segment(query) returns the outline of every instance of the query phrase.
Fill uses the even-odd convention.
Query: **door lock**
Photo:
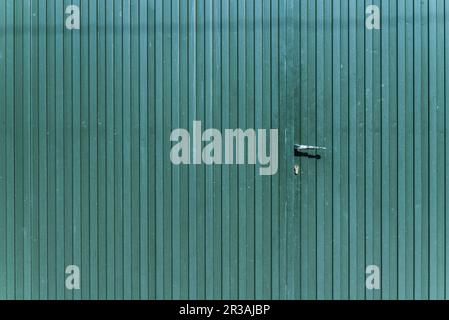
[[[300,169],[299,165],[294,165],[294,173],[295,175],[299,175],[300,173]]]

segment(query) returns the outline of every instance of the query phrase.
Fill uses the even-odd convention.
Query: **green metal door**
[[[449,118],[447,93],[449,68],[449,5],[441,0],[9,0],[0,0],[0,299],[424,299],[449,297],[449,246],[447,240],[449,229]],[[260,176],[260,165],[174,165],[171,161],[171,132],[179,127],[192,131],[193,121],[201,121],[205,129],[278,129],[279,168],[273,176]],[[294,144],[322,146],[321,159],[295,156]],[[381,30],[366,29],[367,7],[372,4],[381,10]],[[67,266],[79,267],[80,289],[66,287]],[[371,290],[366,284],[370,265],[380,270],[380,288]],[[80,29],[66,27],[70,4],[79,7]]]
[[[292,1],[292,11],[300,18],[291,20],[292,29],[287,31],[291,67],[287,67],[288,72],[292,71],[290,108],[296,110],[290,119],[296,142],[328,147],[321,160],[298,159],[301,173],[294,185],[295,213],[287,224],[296,237],[288,238],[297,250],[289,266],[294,265],[295,290],[293,296],[302,298],[407,299],[446,299],[449,291],[448,247],[448,136],[447,85],[448,59],[448,4],[444,1]],[[377,5],[381,13],[381,30],[365,29],[366,8],[372,4]],[[380,290],[366,290],[365,281],[370,275],[364,273],[371,266],[377,266],[381,272]]]

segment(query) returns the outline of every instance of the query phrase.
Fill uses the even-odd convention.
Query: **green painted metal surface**
[[[449,4],[443,0],[104,0],[0,0],[0,299],[238,299],[408,299],[449,298],[449,218],[449,96]],[[258,166],[173,166],[170,161],[170,132],[176,128],[191,128],[193,120],[201,120],[207,128],[279,128],[279,172],[273,176],[258,176]],[[294,143],[326,146],[321,160],[294,157]],[[72,3],[81,7],[81,30],[65,29],[65,8]],[[65,288],[65,267],[76,264],[81,269],[81,289],[70,291]],[[381,9],[381,30],[365,29],[366,5],[373,3]],[[381,290],[366,290],[365,267],[376,264],[381,270]],[[294,164],[300,165],[300,175],[293,175]]]

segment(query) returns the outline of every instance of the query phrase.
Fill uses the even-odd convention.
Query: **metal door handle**
[[[294,146],[295,156],[302,157],[313,158],[318,160],[321,159],[321,155],[312,155],[308,153],[307,152],[307,151],[311,151],[326,150],[326,148],[324,147],[312,146],[295,144]],[[294,172],[295,176],[300,174],[300,169],[298,164],[297,163],[294,167]]]
[[[300,151],[319,150],[326,150],[326,148],[325,147],[311,146],[295,144],[294,146],[295,150],[295,151],[302,152]]]

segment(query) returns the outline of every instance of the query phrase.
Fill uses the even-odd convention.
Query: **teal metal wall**
[[[0,0],[0,299],[130,299],[212,298],[317,299],[406,299],[449,298],[449,205],[449,95],[449,4],[443,0],[81,0]],[[206,128],[279,128],[279,169],[277,176],[259,176],[257,166],[171,166],[169,133],[176,128],[191,128],[193,120],[201,120]],[[293,157],[293,143],[313,144],[328,147],[321,160]],[[365,29],[365,7],[372,3],[381,7],[382,30]],[[81,31],[65,29],[65,8],[72,3],[81,7]],[[81,270],[81,290],[70,291],[65,289],[66,265],[78,265]],[[381,290],[365,290],[365,267],[376,264],[381,270]],[[293,175],[293,165],[300,164],[300,176]]]

